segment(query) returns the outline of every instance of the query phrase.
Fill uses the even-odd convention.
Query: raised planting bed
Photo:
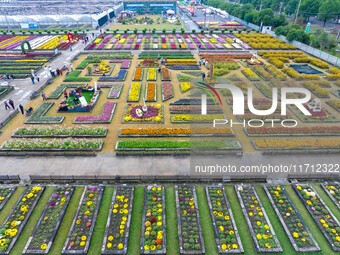
[[[92,78],[88,77],[78,77],[81,73],[81,71],[79,70],[75,70],[73,71],[69,74],[69,75],[65,77],[64,82],[88,82],[92,80]]]
[[[268,98],[272,98],[272,87],[269,86],[264,83],[260,82],[257,82],[253,84],[265,95],[263,96],[266,96]]]
[[[263,66],[258,65],[254,65],[252,69],[253,69],[254,72],[264,80],[268,81],[269,80],[274,77],[268,72],[267,71]]]
[[[201,98],[182,98],[174,102],[170,103],[170,105],[202,105]],[[207,105],[215,105],[215,103],[212,98],[208,98],[207,101]]]
[[[2,87],[1,85],[0,90],[0,99],[4,98],[4,97],[10,93],[10,92],[14,90],[14,87],[12,86],[6,87]]]
[[[120,69],[117,75],[118,76],[112,77],[103,76],[98,79],[98,82],[112,82],[121,81],[125,81],[128,71],[125,69]]]
[[[100,63],[101,64],[96,64],[92,66],[92,71],[85,74],[85,76],[103,76],[104,73],[106,77],[107,76],[110,76],[114,70],[115,69],[115,65],[113,64],[108,65],[104,63],[103,67],[106,68],[110,69],[107,71],[103,70],[105,71],[100,70],[100,68],[102,64]]]
[[[170,72],[167,68],[161,68],[161,80],[164,81],[171,81],[171,77]]]
[[[104,239],[101,254],[127,254],[127,250],[129,239],[129,234],[133,201],[134,187],[125,185],[123,186],[116,186],[113,195],[109,215],[106,226]]]
[[[51,116],[44,116],[54,104],[53,102],[49,103],[50,102],[43,102],[26,120],[24,123],[25,124],[58,124],[62,123],[65,117]]]
[[[170,113],[173,114],[200,114],[202,110],[201,111],[201,106],[197,105],[172,105],[168,108],[170,108]],[[220,105],[208,105],[207,108],[207,113],[210,114],[219,113],[223,113],[222,109]]]
[[[121,128],[118,137],[126,138],[149,137],[231,137],[235,136],[231,128]]]
[[[100,205],[104,190],[104,186],[86,186],[83,193],[81,198],[79,204],[76,214],[74,218],[64,246],[62,250],[62,254],[87,254],[90,244]]]
[[[241,72],[251,81],[260,81],[260,77],[250,69],[248,68],[244,68]]]
[[[136,67],[135,72],[134,70],[133,79],[131,80],[136,81],[142,81],[143,79],[144,73],[144,69],[141,67]]]
[[[314,189],[310,184],[306,184],[300,185],[294,184],[293,188],[298,195],[301,200],[304,204],[311,216],[314,220],[320,230],[327,240],[329,244],[334,251],[339,252],[340,250],[340,237],[338,236],[340,232],[340,224],[336,217],[332,213]]]
[[[184,93],[188,91],[193,87],[191,83],[189,82],[181,82],[180,85],[180,89],[181,93]]]
[[[147,75],[147,81],[156,81],[157,79],[157,73],[156,68],[148,68]]]
[[[318,245],[307,226],[294,205],[288,195],[285,189],[282,185],[263,185],[263,187],[282,225],[293,247],[296,252],[314,252],[321,251]]]
[[[340,127],[336,126],[319,126],[317,127],[293,127],[289,128],[281,127],[262,127],[256,128],[252,127],[244,128],[244,130],[247,135],[247,136],[254,137],[269,136],[267,137],[278,136],[339,136],[340,134]]]
[[[140,98],[141,90],[142,86],[140,82],[132,82],[129,89],[127,102],[138,102]]]
[[[244,253],[243,248],[236,224],[233,215],[232,211],[223,186],[218,186],[213,185],[209,186],[206,186],[205,189],[207,196],[210,214],[212,220],[216,241],[219,254],[229,254]]]
[[[57,88],[53,90],[49,96],[48,95],[47,99],[58,99],[63,94],[66,89],[73,88],[81,87],[86,88],[87,86],[87,84],[69,84],[63,83],[65,84],[60,84]]]
[[[327,184],[321,184],[322,187],[331,199],[336,206],[340,209],[340,185],[337,183],[331,183]]]
[[[16,189],[15,185],[14,187],[0,186],[0,211],[2,210],[4,206],[5,206],[12,195]]]
[[[253,186],[251,185],[235,185],[235,190],[238,198],[245,218],[252,237],[256,252],[276,252],[282,252],[282,249],[271,224],[266,213],[258,196]]]
[[[321,111],[319,112],[315,112],[311,111],[307,105],[304,105],[306,108],[311,114],[310,116],[305,115],[294,105],[289,105],[287,108],[297,116],[299,120],[305,123],[335,123],[340,122],[340,119],[336,116],[328,111],[325,107],[322,107]]]
[[[197,202],[197,198],[194,186],[188,186],[182,185],[180,186],[175,186],[176,200],[177,219],[178,227],[178,238],[179,242],[180,254],[194,254],[196,255],[205,254],[204,240],[203,239],[200,218],[198,206]]]
[[[177,74],[178,81],[181,82],[189,82],[192,78],[189,76],[184,75],[180,74]]]
[[[129,123],[137,123],[156,124],[160,124],[164,123],[164,106],[160,104],[149,104],[151,103],[146,104],[147,108],[147,111],[143,111],[143,104],[138,104],[134,103],[136,104],[127,104],[123,117],[122,123],[124,124]],[[142,115],[137,115],[140,114]]]
[[[171,118],[171,122],[174,123],[212,123],[214,120],[219,119],[226,119],[226,117],[222,114],[203,115],[197,114],[178,114],[176,115],[172,115]]]
[[[98,139],[87,139],[83,138],[75,139],[68,138],[64,139],[57,139],[49,140],[37,138],[35,139],[20,138],[18,139],[11,139],[4,142],[1,147],[0,151],[4,151],[19,152],[26,151],[33,152],[37,151],[38,152],[50,152],[71,151],[100,151],[103,145],[103,141]]]
[[[174,93],[172,84],[169,82],[164,82],[161,84],[162,88],[162,100],[163,102],[168,100],[174,97]]]
[[[71,138],[69,137],[78,138],[102,137],[106,137],[108,129],[103,127],[97,127],[75,126],[70,127],[60,126],[34,126],[30,127],[25,127],[19,128],[12,133],[12,138]]]
[[[121,94],[121,92],[123,88],[123,83],[112,83],[112,86],[110,90],[107,98],[110,99],[119,99]]]
[[[81,98],[83,98],[87,105],[83,105],[79,99],[76,103],[74,100],[76,96],[74,95],[70,96],[61,103],[57,108],[58,112],[91,112],[95,105],[102,91],[98,90],[95,93],[92,88],[90,89],[83,89],[83,91],[78,93],[81,93]]]
[[[157,84],[153,82],[148,82],[145,89],[145,102],[156,102],[157,100]]]
[[[73,124],[106,124],[111,123],[115,110],[117,103],[115,102],[105,102],[101,114],[98,116],[79,116],[74,119]]]
[[[142,224],[142,229],[140,249],[140,254],[166,254],[166,219],[165,200],[165,196],[164,187],[155,185],[156,186],[146,186],[144,194],[144,202]]]
[[[57,186],[54,190],[33,232],[29,238],[22,253],[25,254],[48,254],[53,244],[59,228],[71,198],[74,191],[74,187]]]
[[[0,241],[4,244],[0,246],[0,254],[9,254],[16,242],[24,228],[40,198],[45,189],[45,186],[31,186],[27,187],[18,200],[0,228],[0,232],[2,236]]]

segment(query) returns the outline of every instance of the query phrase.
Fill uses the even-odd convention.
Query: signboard
[[[38,27],[37,23],[29,23],[29,28],[38,28]]]
[[[310,32],[311,24],[312,23],[308,22],[306,28],[306,33],[309,33]]]
[[[24,29],[29,28],[29,26],[28,22],[21,22],[20,25],[21,28]]]
[[[87,102],[84,96],[83,96],[79,98],[79,100],[82,106],[85,106],[83,107],[87,106]]]

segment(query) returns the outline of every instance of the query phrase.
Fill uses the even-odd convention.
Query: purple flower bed
[[[158,38],[154,38],[153,41],[153,43],[158,43]]]
[[[117,43],[118,39],[117,38],[113,38],[111,41],[112,45],[113,44]]]
[[[164,38],[162,38],[161,41],[162,43],[166,43],[166,39]]]
[[[165,35],[160,35],[162,36],[160,37],[165,39]]]
[[[121,69],[125,69],[129,68],[131,61],[132,60],[126,59],[116,59],[108,61],[111,63],[120,63],[120,62],[122,63],[121,68]]]
[[[101,44],[96,48],[98,49],[102,49],[105,45],[106,44]]]
[[[214,44],[217,49],[223,49],[223,47],[219,44],[215,43],[217,44]]]
[[[220,34],[220,37],[225,38],[227,38],[227,36],[222,34]]]
[[[177,66],[168,66],[169,69],[176,70],[200,70],[200,67],[196,65],[179,65]]]
[[[130,49],[131,48],[131,44],[126,44],[124,48],[125,49]]]
[[[169,39],[170,44],[171,43],[175,43],[175,40],[173,39]]]
[[[142,41],[142,39],[138,39],[137,38],[136,43],[139,43],[139,45]]]
[[[219,38],[217,38],[218,42],[222,43],[226,43],[225,42],[223,39]]]
[[[96,45],[97,44],[91,44],[88,49],[93,49]]]
[[[117,44],[115,47],[115,49],[121,49],[122,48],[122,44]]]
[[[177,37],[175,38],[180,38],[182,37],[178,34],[174,35]]]
[[[98,81],[124,81],[127,73],[127,70],[123,69],[122,69],[118,72],[117,76],[113,77],[107,77],[103,76],[98,79]]]
[[[128,36],[128,34],[124,34],[123,37],[123,38],[127,38]]]
[[[195,38],[193,39],[195,43],[200,44],[200,43],[199,39]]]
[[[188,43],[191,43],[192,42],[191,39],[187,38],[184,40]]]
[[[111,39],[106,37],[102,42],[104,44],[108,43],[110,40]]]
[[[152,36],[150,34],[146,34],[146,38],[150,38]]]
[[[109,99],[115,99],[119,98],[123,85],[122,83],[113,83],[113,84],[108,96]]]
[[[211,35],[207,34],[204,36],[209,39],[213,38],[212,37]]]
[[[138,109],[142,110],[143,105],[133,107],[130,111],[130,114],[132,118],[141,119],[149,118],[158,116],[159,111],[160,110],[152,106],[148,106],[148,109],[146,113],[144,113],[142,117],[140,117],[136,114],[136,110]]]
[[[189,44],[189,48],[191,49],[195,49],[195,48],[194,44]]]
[[[143,35],[142,34],[138,34],[137,37],[138,39],[142,39],[143,37]]]
[[[227,34],[228,37],[231,38],[236,38],[231,34]]]
[[[211,49],[215,48],[210,44],[206,44],[207,48]]]
[[[98,116],[79,116],[74,119],[74,123],[109,123],[111,122],[114,111],[115,110],[116,102],[105,102],[103,109],[100,115]]]
[[[196,35],[194,34],[190,34],[191,38],[196,38]]]
[[[251,47],[245,43],[241,43],[241,45],[244,49],[249,50],[251,49]]]
[[[130,38],[128,41],[129,44],[132,44],[134,40],[135,39]]]

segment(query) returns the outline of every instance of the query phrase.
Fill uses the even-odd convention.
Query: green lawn
[[[92,100],[94,92],[90,92],[84,91],[85,92],[81,92],[81,96],[84,97],[85,97],[87,103],[90,103],[91,99]],[[74,101],[74,96],[70,97],[68,97],[67,102],[67,103],[69,106],[73,106],[75,105],[73,99]],[[79,101],[78,101],[79,103],[81,102]]]

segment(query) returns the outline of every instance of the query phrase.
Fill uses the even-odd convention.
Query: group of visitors
[[[163,58],[162,56],[161,61],[161,65],[166,65],[167,63],[167,57]]]
[[[200,59],[199,61],[199,65],[201,68],[202,65],[206,67],[208,69],[209,68],[209,64],[208,61],[204,59]]]

